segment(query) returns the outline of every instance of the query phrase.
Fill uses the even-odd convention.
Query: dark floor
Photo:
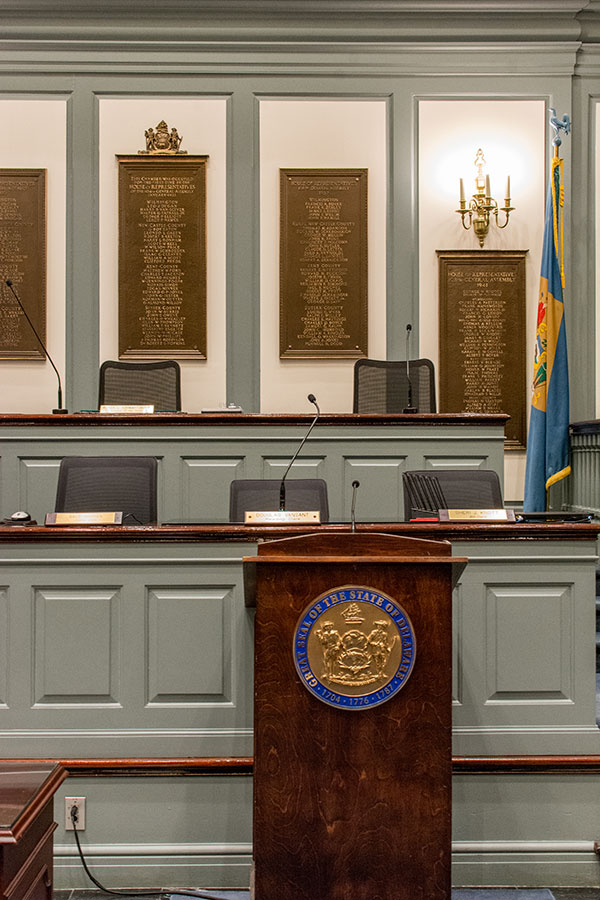
[[[600,900],[600,887],[598,888],[553,888],[549,889],[533,888],[489,888],[485,889],[467,888],[452,890],[452,900],[552,900]],[[58,900],[102,900],[110,895],[104,894],[97,890],[54,890],[54,897]],[[241,890],[205,889],[199,889],[201,898],[203,892],[221,900],[249,900],[249,892]],[[137,893],[138,900],[156,900],[156,893],[145,894]],[[184,900],[185,895],[179,894],[174,890],[171,892],[174,898]]]

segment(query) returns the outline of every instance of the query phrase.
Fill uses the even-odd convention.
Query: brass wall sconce
[[[472,226],[482,248],[489,229],[491,216],[493,213],[498,228],[505,228],[508,223],[510,213],[515,209],[510,204],[510,174],[507,178],[504,206],[499,208],[497,201],[491,197],[489,174],[483,174],[483,167],[486,162],[481,147],[477,152],[474,164],[477,169],[477,174],[475,179],[476,191],[469,200],[467,208],[463,180],[460,179],[459,209],[455,211],[460,215],[463,227],[467,230]],[[503,224],[499,223],[498,216],[499,212],[504,212],[505,220]]]

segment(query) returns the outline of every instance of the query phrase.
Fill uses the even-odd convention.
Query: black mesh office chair
[[[156,411],[179,411],[181,407],[180,366],[175,360],[144,362],[128,362],[107,360],[100,366],[99,393],[99,405],[145,405],[153,404]]]
[[[157,460],[153,457],[65,457],[60,464],[55,508],[57,512],[123,511],[123,524],[146,524],[157,521]]]
[[[353,413],[402,413],[409,405],[409,388],[406,361],[391,361],[368,359],[358,359],[354,367],[354,390]],[[412,405],[421,413],[436,413],[435,380],[434,366],[431,360],[422,358],[409,361],[409,371],[412,390]]]
[[[431,511],[437,513],[438,509],[469,509],[473,508],[500,509],[504,507],[501,487],[499,477],[495,471],[478,469],[438,469],[434,470],[419,470],[403,473],[403,484],[405,520],[420,515],[424,511]]]
[[[230,491],[230,522],[243,522],[245,512],[249,511],[278,510],[280,497],[280,481],[275,479],[239,479],[231,482]],[[320,511],[320,519],[322,523],[329,521],[327,486],[323,479],[286,479],[286,509],[295,511],[316,510]]]

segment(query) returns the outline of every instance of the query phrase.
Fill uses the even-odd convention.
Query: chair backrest
[[[354,367],[354,388],[353,413],[402,413],[405,408],[409,406],[409,386],[406,361],[392,361],[368,359],[358,359]],[[422,358],[409,361],[410,382],[412,390],[412,405],[421,413],[436,413],[436,407],[434,366],[431,360]]]
[[[100,366],[99,393],[99,405],[106,404],[113,405],[134,404],[132,405],[153,404],[156,411],[179,411],[181,407],[180,366],[175,360],[169,360],[146,362],[128,362],[107,360]]]
[[[279,510],[280,480],[272,479],[239,479],[231,482],[230,491],[230,522],[243,522],[245,511]],[[329,522],[329,514],[327,486],[323,479],[286,479],[286,509],[296,511],[319,510],[321,522]]]
[[[415,483],[419,484],[418,477],[435,478],[446,505],[432,505],[424,508],[436,511],[440,508],[455,509],[483,508],[500,509],[504,506],[500,481],[496,471],[479,469],[429,469],[403,473],[403,484],[405,519],[411,518],[423,508],[420,503],[414,504],[421,498],[415,491]]]
[[[65,457],[60,464],[55,508],[56,512],[123,511],[123,524],[146,524],[157,521],[157,460],[153,457]]]

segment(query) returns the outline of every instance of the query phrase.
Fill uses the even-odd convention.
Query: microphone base
[[[58,408],[56,408],[52,410],[52,414],[68,414],[68,409]]]
[[[403,413],[406,414],[414,414],[418,413],[418,408],[410,406],[403,409]]]

